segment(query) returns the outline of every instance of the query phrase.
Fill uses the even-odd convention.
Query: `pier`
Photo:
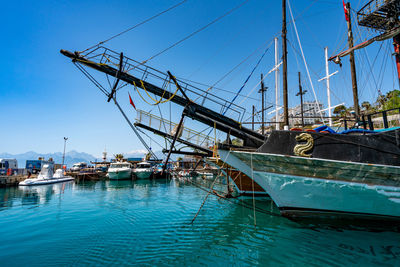
[[[27,177],[26,175],[14,175],[12,176],[0,176],[0,187],[17,186],[19,183],[20,182],[28,178]],[[33,178],[35,177],[30,176]]]
[[[75,178],[75,182],[86,181],[98,181],[107,179],[106,173],[104,172],[67,172],[67,175]]]

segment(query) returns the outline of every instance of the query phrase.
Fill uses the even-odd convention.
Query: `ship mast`
[[[400,34],[395,36],[394,35],[393,40],[394,50],[395,52],[396,64],[398,75],[399,87],[400,85]]]
[[[287,32],[286,25],[286,0],[282,0],[282,49],[283,49],[282,53],[283,69],[282,73],[283,79],[283,97],[284,119],[284,129],[287,130],[289,126],[288,105],[288,100],[287,79],[287,43],[286,36]]]
[[[357,81],[356,72],[354,53],[354,51],[353,50],[350,54],[350,65],[351,69],[352,87],[353,94],[354,108],[356,119],[358,120],[360,113],[358,95]],[[348,31],[348,44],[350,50],[354,45],[353,40],[352,26],[351,21],[350,2],[348,2],[345,7],[346,9],[346,16]]]

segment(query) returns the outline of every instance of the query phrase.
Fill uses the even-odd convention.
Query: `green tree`
[[[344,105],[340,105],[338,106],[334,109],[333,114],[337,115],[338,116],[346,116],[348,112],[348,110]]]
[[[400,91],[398,90],[392,90],[386,94],[385,100],[386,100],[383,105],[383,108],[384,110],[396,108],[400,107]]]
[[[123,154],[116,154],[114,155],[116,160],[118,161],[122,161],[123,157],[124,158]]]
[[[372,106],[371,105],[368,101],[364,101],[363,103],[362,101],[361,107],[362,107],[365,112],[366,110],[366,112],[370,110]]]

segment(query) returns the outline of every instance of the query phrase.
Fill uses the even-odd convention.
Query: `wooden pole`
[[[393,42],[395,53],[396,63],[398,75],[399,85],[400,87],[400,34],[393,37]]]
[[[265,122],[264,115],[265,111],[263,110],[265,109],[264,106],[265,105],[264,94],[265,91],[263,79],[263,74],[261,74],[261,89],[260,91],[262,95],[262,132],[263,136],[265,134],[264,125],[264,120]]]
[[[356,119],[357,120],[359,119],[360,111],[359,107],[358,92],[357,84],[356,69],[355,64],[354,51],[353,50],[350,54],[350,64],[351,70],[352,84],[353,96],[354,104],[354,108]],[[353,47],[353,37],[352,30],[351,17],[351,13],[350,2],[346,3],[346,9],[348,10],[347,15],[348,13],[347,27],[348,25],[348,43],[349,49]]]
[[[282,46],[283,50],[282,53],[283,68],[282,72],[283,80],[283,97],[284,119],[284,126],[287,130],[289,126],[288,102],[288,98],[287,77],[287,43],[286,36],[287,32],[286,25],[286,0],[282,0]]]
[[[280,129],[279,122],[278,124],[279,118],[279,113],[278,109],[279,99],[279,88],[278,90],[279,84],[279,79],[278,56],[278,39],[276,36],[275,41],[275,69],[276,67],[275,74],[275,102],[276,110],[275,117],[276,125],[275,129],[278,130]]]
[[[304,119],[303,102],[303,94],[304,94],[302,90],[301,81],[301,75],[299,71],[298,73],[299,89],[299,93],[296,95],[300,95],[301,105],[301,116],[302,128],[304,128]]]
[[[185,116],[183,112],[179,123],[173,140],[170,146],[170,149],[168,154],[164,165],[161,173],[161,177],[164,173],[166,168],[172,151],[174,147],[176,141],[179,135],[183,122]]]
[[[254,132],[254,123],[255,111],[255,107],[253,104],[252,109],[252,129]]]

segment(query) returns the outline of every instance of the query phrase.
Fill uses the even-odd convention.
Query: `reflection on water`
[[[63,183],[59,183],[46,185],[36,186],[29,186],[9,187],[0,189],[0,210],[6,208],[11,208],[15,203],[19,203],[22,205],[31,205],[44,204],[48,203],[51,199],[53,195],[59,195],[63,193],[65,189],[71,189],[73,185],[73,182],[67,182]]]
[[[51,265],[123,265],[131,264],[142,265],[238,265],[245,266],[262,265],[305,265],[309,266],[376,265],[400,266],[400,233],[391,231],[374,232],[367,228],[354,230],[343,228],[330,228],[298,223],[282,218],[271,201],[263,198],[254,201],[250,198],[241,198],[225,200],[212,195],[208,199],[193,224],[190,223],[208,193],[199,186],[210,186],[213,180],[197,179],[193,181],[175,179],[167,180],[113,181],[69,183],[32,187],[2,188],[0,192],[0,255],[4,265]],[[227,186],[222,184],[218,187],[222,192]]]

